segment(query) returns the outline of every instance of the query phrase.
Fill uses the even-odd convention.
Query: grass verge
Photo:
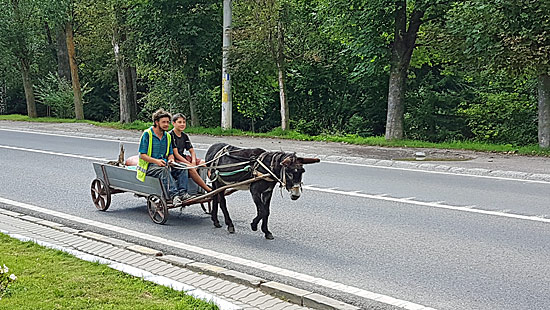
[[[130,310],[147,309],[210,310],[218,309],[216,305],[199,300],[180,292],[133,277],[100,264],[83,261],[63,252],[42,247],[31,242],[22,242],[0,233],[0,266],[4,264],[10,268],[10,273],[17,275],[17,280],[10,285],[7,292],[0,301],[0,309],[124,309]]]
[[[312,136],[293,131],[284,131],[278,128],[266,133],[256,133],[248,132],[236,129],[225,130],[220,127],[213,128],[195,127],[187,127],[186,132],[192,134],[200,134],[220,136],[239,136],[262,137],[270,137],[295,140],[308,141],[336,142],[350,144],[389,147],[403,147],[426,148],[471,150],[475,151],[505,153],[510,153],[523,155],[542,156],[550,157],[550,149],[542,149],[537,145],[518,146],[510,144],[494,144],[472,141],[454,141],[437,143],[414,140],[397,140],[387,141],[383,136],[371,137],[363,137],[355,135],[320,135]],[[135,121],[129,124],[121,124],[117,122],[99,122],[86,120],[64,119],[51,118],[47,117],[39,118],[31,118],[21,115],[0,115],[0,120],[61,123],[88,123],[96,126],[120,129],[135,130],[143,130],[151,126],[150,122]]]

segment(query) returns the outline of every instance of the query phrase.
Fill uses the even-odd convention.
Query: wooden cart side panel
[[[115,188],[142,194],[145,196],[152,194],[156,194],[160,197],[164,197],[163,190],[160,182],[158,178],[150,177],[146,177],[144,182],[140,182],[136,177],[136,171],[119,167],[97,163],[93,163],[96,176],[101,179],[104,179],[103,172],[101,168],[102,164],[104,167],[109,186]]]

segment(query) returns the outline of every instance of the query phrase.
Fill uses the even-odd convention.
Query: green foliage
[[[482,104],[469,104],[463,103],[458,113],[464,116],[475,140],[493,143],[509,143],[515,145],[524,145],[536,143],[537,137],[536,107],[532,98],[526,94],[501,92],[502,93],[481,93]]]
[[[35,90],[37,102],[41,103],[49,108],[52,115],[57,118],[74,118],[74,94],[70,82],[50,72],[45,78],[39,80]],[[87,95],[91,90],[85,83],[81,88],[83,97]]]

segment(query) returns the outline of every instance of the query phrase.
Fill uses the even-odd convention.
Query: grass
[[[130,276],[100,264],[83,261],[63,252],[42,247],[31,242],[22,242],[0,233],[0,265],[5,264],[10,268],[10,272],[18,276],[17,280],[10,285],[7,292],[0,301],[0,309],[15,309],[19,310],[30,309],[123,309],[131,310],[148,309],[179,309],[183,310],[208,309],[219,309],[214,304],[205,302],[194,298],[183,293]]]
[[[262,137],[272,137],[284,139],[307,141],[313,141],[336,142],[350,144],[389,147],[439,148],[440,149],[454,149],[469,150],[487,152],[510,153],[523,155],[546,156],[550,156],[550,149],[542,149],[537,145],[518,146],[509,144],[494,144],[472,141],[454,141],[437,143],[414,140],[397,140],[387,141],[383,136],[371,137],[363,137],[355,135],[320,135],[312,136],[293,131],[284,131],[278,128],[266,133],[256,133],[248,132],[236,129],[225,130],[220,127],[213,128],[193,127],[187,127],[186,132],[192,134],[199,134],[219,136],[239,136]],[[151,126],[151,123],[138,121],[128,124],[121,124],[117,122],[99,122],[86,120],[64,119],[51,118],[47,117],[39,118],[31,118],[21,115],[0,115],[0,120],[43,122],[64,123],[89,123],[97,126],[120,129],[143,130]]]

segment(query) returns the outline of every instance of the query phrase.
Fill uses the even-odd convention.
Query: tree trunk
[[[405,104],[404,99],[406,88],[406,84],[407,74],[412,54],[414,49],[418,31],[421,24],[424,11],[413,11],[407,30],[407,16],[406,1],[401,0],[396,2],[395,29],[395,40],[392,47],[392,57],[390,67],[390,74],[388,94],[388,104],[385,139],[387,140],[400,139],[404,138],[404,118]]]
[[[286,87],[285,83],[286,75],[285,70],[284,43],[284,31],[281,19],[278,24],[278,33],[277,56],[278,80],[279,88],[280,104],[281,124],[281,128],[286,131],[290,129],[289,124],[289,108],[286,93]]]
[[[48,47],[54,60],[57,56],[56,48],[53,42],[52,36],[51,34],[51,30],[48,23],[45,20],[44,23],[44,28],[48,44]]]
[[[192,77],[188,79],[187,87],[188,89],[188,100],[189,100],[191,123],[189,124],[193,127],[197,127],[200,126],[200,122],[199,117],[197,112],[196,101],[196,96],[193,95],[193,89],[192,85],[195,83],[195,79],[196,78]]]
[[[116,12],[116,23],[113,34],[113,41],[112,41],[117,69],[119,89],[119,105],[120,123],[130,123],[137,119],[137,76],[135,68],[129,65],[124,52],[123,47],[127,37],[125,31],[121,26],[124,22],[124,17],[122,12],[123,8],[115,8]]]
[[[541,74],[538,78],[538,134],[539,146],[542,148],[550,148],[550,74]]]
[[[33,85],[30,78],[30,67],[27,61],[21,61],[21,70],[26,100],[28,117],[32,118],[36,118],[37,116],[36,106],[34,94],[33,89]]]
[[[404,121],[404,98],[407,70],[403,69],[403,65],[395,64],[397,65],[392,64],[390,73],[388,97],[388,105],[385,136],[386,140],[398,139],[402,139],[404,131],[403,129]]]
[[[71,72],[73,91],[74,95],[75,115],[76,119],[84,119],[83,106],[81,87],[79,82],[78,69],[76,61],[76,55],[74,41],[73,36],[73,32],[72,23],[68,22],[65,29],[66,35],[68,55],[70,68]]]
[[[56,42],[57,46],[56,51],[58,70],[59,77],[63,78],[67,81],[71,81],[71,72],[69,62],[68,52],[67,45],[67,39],[64,27],[59,27],[57,31],[56,38]]]

